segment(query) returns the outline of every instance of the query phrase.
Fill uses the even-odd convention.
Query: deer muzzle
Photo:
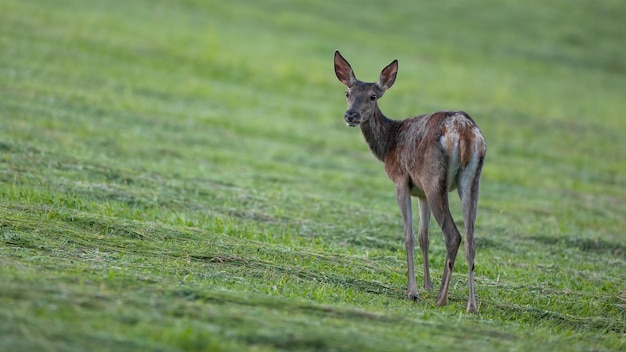
[[[346,123],[349,127],[354,127],[358,125],[361,121],[361,117],[359,113],[357,112],[352,110],[348,110],[344,115],[344,119]]]

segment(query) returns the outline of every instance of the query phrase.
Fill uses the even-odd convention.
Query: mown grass
[[[621,113],[626,90],[623,31],[626,6],[617,1],[535,4],[507,1],[404,3],[245,1],[8,1],[0,3],[0,274],[0,350],[417,350],[618,350],[626,348],[626,247],[623,241],[626,209],[626,140],[621,136],[626,124]],[[399,79],[380,104],[387,115],[399,118],[438,109],[462,109],[471,113],[487,137],[489,150],[483,176],[477,228],[477,290],[480,315],[466,316],[466,265],[459,255],[447,308],[434,307],[434,294],[423,292],[419,303],[403,301],[406,271],[400,217],[390,183],[357,132],[342,125],[343,89],[332,73],[332,52],[341,49],[362,80],[374,80],[380,69],[396,57],[400,62]],[[431,247],[432,273],[437,286],[443,266],[444,248],[438,227],[433,221]],[[456,220],[461,219],[458,200],[452,200]]]

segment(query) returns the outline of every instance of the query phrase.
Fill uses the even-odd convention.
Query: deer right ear
[[[353,86],[357,81],[353,71],[349,63],[342,56],[337,49],[334,56],[334,65],[335,73],[340,82],[349,88]]]

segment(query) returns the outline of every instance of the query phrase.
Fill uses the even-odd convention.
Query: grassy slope
[[[453,1],[419,5],[268,1],[233,2],[179,1],[8,1],[0,3],[0,226],[0,350],[52,349],[57,350],[242,350],[370,350],[461,349],[500,350],[612,350],[626,347],[626,247],[623,242],[626,208],[626,140],[621,136],[626,124],[621,113],[626,87],[622,22],[626,15],[626,6],[617,1],[534,4],[482,0],[465,6]],[[406,271],[399,216],[391,185],[361,139],[360,132],[342,126],[343,89],[332,73],[332,52],[339,47],[363,80],[374,80],[380,69],[395,57],[401,62],[398,82],[381,103],[387,115],[398,118],[437,109],[463,109],[474,115],[488,139],[489,153],[484,172],[478,223],[477,290],[481,314],[477,318],[463,315],[466,293],[463,257],[456,263],[449,307],[436,308],[432,292],[415,304],[403,301]],[[437,225],[432,223],[431,259],[434,279],[440,278],[444,250]],[[452,201],[459,220],[458,201]]]

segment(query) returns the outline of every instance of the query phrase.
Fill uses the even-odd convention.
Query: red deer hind
[[[349,63],[336,51],[334,57],[335,73],[340,82],[348,88],[346,92],[348,107],[344,117],[348,127],[360,126],[363,135],[373,154],[384,163],[385,172],[395,185],[397,201],[402,214],[408,269],[408,280],[407,299],[415,300],[419,299],[414,269],[414,255],[415,239],[412,222],[411,196],[418,197],[420,220],[418,236],[424,263],[424,290],[432,290],[428,259],[429,236],[428,231],[431,211],[442,230],[447,252],[442,280],[437,299],[437,305],[442,306],[448,304],[448,290],[456,256],[461,242],[461,236],[449,211],[448,193],[457,189],[461,200],[465,231],[465,254],[467,258],[469,295],[467,306],[467,313],[478,313],[474,289],[474,267],[475,249],[474,230],[479,192],[480,176],[486,152],[486,142],[479,128],[470,116],[464,112],[441,111],[412,117],[402,121],[390,120],[382,114],[377,102],[394,83],[398,69],[398,60],[394,61],[382,70],[378,81],[374,83],[361,82],[357,79]]]

